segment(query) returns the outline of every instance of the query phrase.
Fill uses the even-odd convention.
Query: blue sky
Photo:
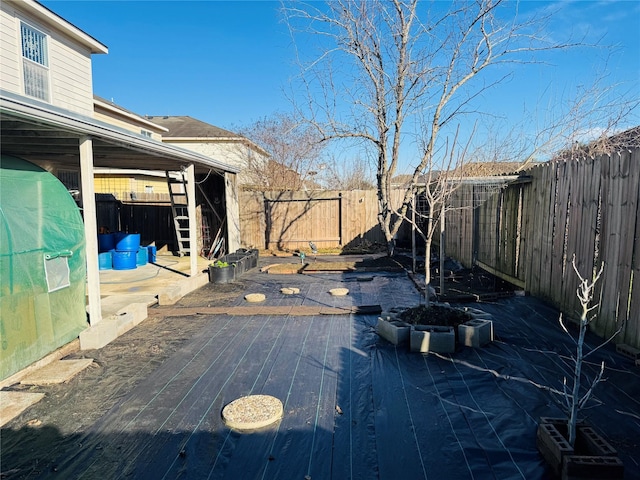
[[[286,27],[280,21],[277,2],[225,1],[81,1],[53,0],[41,2],[46,6],[107,46],[108,55],[93,55],[94,93],[139,114],[160,115],[188,115],[223,128],[247,124],[279,110],[290,110],[282,91],[289,78],[295,73],[291,61],[291,40]]]
[[[142,115],[188,115],[220,127],[234,130],[275,112],[291,110],[285,93],[298,71],[293,62],[294,51],[290,34],[279,13],[279,1],[94,1],[44,0],[43,4],[109,47],[109,54],[93,56],[94,93]],[[570,92],[599,70],[606,69],[608,84],[619,84],[615,93],[626,91],[640,99],[640,1],[589,1],[576,0],[559,2],[521,1],[521,12],[557,10],[547,34],[563,39],[568,34],[591,43],[615,47],[611,49],[578,49],[547,57],[549,64],[527,66],[516,71],[498,90],[483,95],[481,109],[507,121],[521,122],[540,104],[550,104]],[[640,119],[637,114],[631,121],[637,123]]]

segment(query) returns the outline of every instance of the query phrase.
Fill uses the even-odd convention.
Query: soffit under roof
[[[2,91],[0,97],[1,150],[3,154],[8,154],[34,162],[46,162],[65,168],[73,168],[79,166],[80,161],[79,148],[79,140],[87,135],[93,139],[93,158],[95,167],[155,170],[176,170],[193,163],[197,173],[205,173],[211,170],[237,173],[237,168],[231,166],[197,153],[135,134],[94,119],[75,114],[55,107]]]

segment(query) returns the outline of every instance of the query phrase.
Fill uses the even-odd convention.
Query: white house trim
[[[22,0],[18,1],[12,0],[3,0],[9,4],[16,4],[22,11],[26,12],[48,26],[66,35],[82,45],[89,48],[92,54],[108,54],[108,47],[97,40],[39,3],[33,0]]]
[[[25,102],[23,98],[0,89],[0,113],[4,115],[6,113],[28,120],[53,126],[81,135],[87,135],[100,138],[120,145],[126,148],[168,157],[188,164],[197,163],[215,169],[236,173],[239,169],[198,153],[151,139],[102,122],[37,101]]]
[[[107,102],[102,101],[94,98],[94,104],[104,109],[125,117],[142,124],[161,131],[167,132],[170,131],[166,128],[149,121],[140,116],[130,113],[119,108]]]

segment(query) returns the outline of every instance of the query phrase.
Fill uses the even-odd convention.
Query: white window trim
[[[19,56],[21,63],[21,73],[20,78],[24,95],[48,103],[52,103],[51,73],[50,72],[50,58],[51,36],[40,28],[34,26],[31,22],[19,18],[18,27],[18,41]],[[22,27],[23,25],[42,35],[46,41],[45,46],[46,50],[45,55],[45,65],[29,59],[23,55],[23,44]],[[25,76],[25,68],[30,65],[44,71],[46,80],[45,99],[27,93],[28,87]]]

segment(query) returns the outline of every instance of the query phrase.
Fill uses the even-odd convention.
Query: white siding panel
[[[92,83],[91,54],[88,48],[78,44],[59,32],[45,26],[33,18],[1,1],[2,15],[0,22],[0,60],[2,88],[24,95],[22,80],[22,61],[20,47],[19,21],[23,21],[48,35],[49,71],[49,84],[52,104],[59,107],[88,116],[93,116],[93,98]]]
[[[233,166],[240,168],[246,167],[246,147],[239,143],[235,142],[221,142],[217,143],[199,142],[184,142],[180,141],[174,142],[169,139],[164,142],[181,147],[193,151],[224,162]]]
[[[52,94],[53,104],[60,107],[89,116],[93,116],[93,99],[92,86],[91,55],[89,50],[73,43],[54,32],[51,36],[50,51]]]
[[[247,159],[250,154],[247,146],[237,142],[224,142],[226,141],[212,142],[184,141],[172,141],[168,138],[164,143],[172,144],[207,156],[214,159],[235,167],[241,170],[237,177],[238,184],[248,183],[251,178],[241,171],[247,167]]]
[[[105,114],[94,110],[94,118],[96,119],[115,126],[126,129],[132,132],[140,133],[140,126],[133,125],[129,122],[123,121],[120,119],[116,118],[112,115]]]
[[[14,10],[8,6],[3,2],[0,2],[0,84],[1,88],[14,93],[21,93],[20,69],[19,48],[17,38],[18,29]]]

